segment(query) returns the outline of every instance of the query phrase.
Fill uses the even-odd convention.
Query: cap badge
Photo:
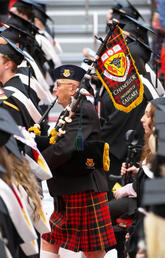
[[[69,77],[70,75],[70,70],[69,69],[65,69],[63,73],[64,77]]]

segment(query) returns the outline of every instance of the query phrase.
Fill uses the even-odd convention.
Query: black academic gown
[[[145,97],[141,104],[130,112],[128,113],[123,112],[116,109],[113,104],[112,100],[111,100],[109,95],[105,89],[104,90],[101,101],[101,135],[103,140],[109,143],[110,147],[110,156],[111,160],[110,173],[113,174],[120,175],[121,164],[125,161],[128,146],[125,139],[125,135],[128,130],[133,129],[131,130],[136,130],[138,134],[141,139],[141,144],[143,141],[143,137],[144,133],[140,120],[144,113],[145,108],[147,103],[147,99],[146,101]]]
[[[26,90],[26,93],[27,91],[29,97],[32,101],[34,105],[38,108],[38,105],[40,101],[39,97],[38,97],[36,92],[29,86],[31,85],[28,85],[22,82]],[[17,69],[17,73],[23,74],[24,75],[28,77],[29,80],[29,73],[28,75],[29,70],[28,72],[29,68],[27,67],[20,67]],[[31,79],[31,74],[30,77]]]
[[[108,142],[110,146],[110,153],[111,163],[110,172],[111,174],[120,175],[120,170],[123,161],[124,163],[127,153],[128,149],[128,145],[125,139],[125,135],[128,130],[136,130],[139,137],[139,144],[143,144],[143,138],[144,132],[141,121],[140,121],[144,113],[147,103],[154,98],[159,97],[153,86],[150,82],[146,80],[144,86],[144,90],[143,101],[138,106],[128,113],[123,112],[118,110],[114,107],[113,103],[106,89],[104,89],[101,98],[101,135],[103,140]],[[155,92],[151,91],[153,88]]]
[[[7,239],[7,244],[6,244],[13,258],[21,258],[21,256],[19,256],[19,246],[22,242],[22,240],[18,234],[16,230],[14,225],[13,224],[11,219],[7,208],[4,202],[0,196],[0,225],[3,239]]]
[[[21,99],[19,100],[13,96],[10,96],[6,101],[13,105],[14,106],[10,106],[10,105],[5,103],[4,101],[1,105],[1,107],[2,107],[9,111],[9,112],[18,125],[25,126],[27,130],[30,126],[33,126],[35,122],[34,121],[31,117],[26,107],[21,101]],[[3,85],[4,90],[7,86],[12,86],[16,88],[22,92],[27,98],[28,96],[28,94],[26,89],[18,76],[15,76],[12,78]]]

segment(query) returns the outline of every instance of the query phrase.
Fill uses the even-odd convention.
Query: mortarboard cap
[[[49,16],[46,13],[46,6],[48,3],[41,1],[32,1],[32,3],[34,10],[34,17],[35,17],[42,21],[42,23],[45,25],[48,18],[52,23],[54,23],[53,19]]]
[[[22,8],[28,8],[29,10],[29,7],[32,11],[33,7],[33,3],[32,5],[33,2],[29,0],[19,0],[15,2],[12,6],[13,7],[22,7],[20,8],[24,7]]]
[[[35,3],[41,6],[42,6],[43,10],[46,11],[46,7],[49,6],[53,6],[54,4],[54,2],[53,1],[49,2],[51,1],[38,0],[34,0]]]
[[[122,8],[126,13],[128,15],[136,19],[141,18],[144,20],[144,19],[136,8],[132,5],[130,1],[127,0],[128,5],[127,6]]]
[[[113,8],[122,9],[127,6],[125,2],[117,0],[115,1],[116,3],[112,6],[112,10]]]
[[[137,19],[136,16],[137,18],[137,16],[142,18],[143,19],[141,15],[140,14],[139,12],[138,15],[134,15],[132,9],[129,5],[126,6],[121,7],[123,8],[118,8],[117,6],[113,7],[113,18],[117,18],[120,21],[127,23],[127,21],[125,17],[125,15],[126,15],[132,18]],[[136,9],[135,10],[138,12]]]
[[[10,44],[6,43],[8,44],[1,44],[0,47],[0,54],[7,55],[14,63],[18,65],[21,64],[22,60],[23,62],[24,56],[19,53],[13,48],[12,48]]]
[[[69,79],[74,80],[80,82],[82,78],[83,78],[86,72],[85,70],[78,66],[70,64],[65,64],[67,65],[63,65],[58,67],[54,70],[54,75],[56,80],[59,79]]]
[[[165,178],[157,178],[150,180],[146,180],[146,182],[144,184],[144,191],[142,203],[143,206],[158,205],[165,204]]]
[[[123,15],[125,21],[126,19],[127,21],[127,22],[124,28],[122,29],[125,30],[131,33],[138,38],[139,38],[145,41],[146,44],[146,42],[147,32],[149,31],[153,33],[155,32],[149,27],[145,25],[133,18],[127,15]],[[132,30],[132,26],[134,26],[133,31]]]
[[[38,33],[39,29],[32,23],[13,13],[14,12],[9,12],[10,16],[11,15],[9,19],[6,22],[6,24],[10,26],[11,25],[16,27],[14,28],[18,28],[21,29],[21,30],[26,32],[30,37],[35,37],[36,33]]]
[[[35,9],[34,10],[34,18],[38,18],[45,26],[47,19],[47,17],[45,13],[40,11],[41,10]]]
[[[118,7],[113,7],[112,11],[113,9],[113,11],[112,15],[111,20],[113,19],[117,19],[120,23],[121,19],[121,11],[119,11]]]
[[[3,24],[3,31],[0,30],[1,35],[6,38],[10,40],[15,43],[21,43],[21,44],[26,40],[29,35],[27,32],[22,30],[18,28],[13,25],[11,25]]]
[[[12,6],[17,7],[26,7],[24,8],[28,7],[27,8],[29,7],[33,9],[34,7],[38,8],[39,6],[44,12],[45,8],[45,2],[39,2],[32,0],[19,0]]]
[[[46,12],[46,9],[47,5],[51,5],[47,2],[45,1],[39,1],[35,0],[34,2],[38,5],[39,5],[42,10],[42,11]]]
[[[128,19],[126,17],[126,13],[124,13],[121,9],[113,8],[113,10],[112,19],[116,19],[120,22],[118,23],[122,23],[123,24],[123,28],[125,24],[125,27],[128,22]],[[136,26],[133,26],[133,28],[132,27],[131,25],[131,29],[133,29],[134,28],[134,30],[136,30]],[[119,25],[120,27],[120,24]]]
[[[19,129],[16,123],[11,116],[8,111],[2,108],[0,108],[0,146],[2,146],[7,142],[11,135],[15,134],[19,136],[23,137],[22,134]]]
[[[160,105],[165,107],[165,97],[160,97],[155,99],[154,99],[149,102],[153,103],[151,104],[154,105],[156,108],[161,109],[159,108],[160,106]]]
[[[10,137],[6,144],[5,145],[5,146],[8,150],[10,152],[16,156],[19,160],[22,160],[22,157],[18,147],[17,142],[13,136],[10,136]]]
[[[0,47],[0,53],[6,55],[14,62],[18,65],[22,62],[24,58],[28,58],[29,60],[29,57],[24,54],[24,52],[22,50],[9,40],[3,36],[1,34],[1,37],[8,43],[6,44],[1,44]]]
[[[119,21],[126,24],[124,28],[122,29],[134,34],[136,33],[136,36],[139,37],[143,38],[146,37],[147,33],[147,31],[149,31],[153,33],[155,32],[152,29],[138,21],[132,17],[124,13],[117,9],[114,9],[113,12],[119,15]]]
[[[48,19],[52,21],[54,24],[54,22],[51,17],[46,14],[46,13],[40,5],[35,5],[34,8],[34,17],[35,17],[42,21],[42,22],[45,26],[47,19]]]

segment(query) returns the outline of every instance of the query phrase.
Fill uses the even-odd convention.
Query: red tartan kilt
[[[59,212],[54,211],[50,218],[51,232],[42,236],[48,242],[57,246],[77,252],[82,251],[86,252],[100,250],[108,250],[112,248],[116,243],[113,228],[111,222],[108,204],[107,199],[107,193],[84,192],[68,195],[64,195],[63,200],[66,206],[63,212]]]

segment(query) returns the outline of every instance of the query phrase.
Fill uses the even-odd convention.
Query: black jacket
[[[2,236],[7,240],[7,242],[6,244],[13,258],[19,258],[19,245],[23,242],[18,233],[10,217],[10,215],[6,206],[2,198],[0,196],[0,224]],[[0,250],[0,257],[3,257],[1,256],[2,254],[2,250]]]
[[[76,193],[83,191],[92,190],[98,192],[103,192],[108,190],[107,179],[104,170],[100,169],[95,169],[93,170],[81,167],[78,157],[77,152],[75,152],[75,139],[77,135],[79,126],[80,118],[80,108],[78,108],[76,112],[72,118],[72,122],[66,125],[66,134],[56,142],[56,144],[49,147],[45,149],[42,153],[48,164],[53,174],[53,179],[48,180],[48,185],[50,193],[53,196]],[[82,106],[83,108],[82,129],[83,137],[84,141],[96,140],[100,140],[100,126],[96,111],[91,103],[84,98]]]

